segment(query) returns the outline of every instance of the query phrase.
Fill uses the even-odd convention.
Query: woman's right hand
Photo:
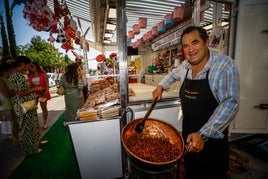
[[[160,100],[162,98],[163,88],[161,85],[158,85],[154,91],[152,92],[153,98],[153,100],[157,99],[155,100]]]
[[[33,89],[37,92],[42,92],[46,90],[42,87],[36,87]]]

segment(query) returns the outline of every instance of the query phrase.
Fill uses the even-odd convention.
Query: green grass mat
[[[51,178],[60,179],[66,179],[70,178],[73,179],[77,179],[81,178],[72,145],[70,137],[68,133],[68,129],[63,125],[64,116],[63,113],[55,123],[43,137],[42,140],[49,140],[48,144],[42,147],[43,151],[39,154],[31,156],[27,156],[21,163],[13,172],[9,177],[11,179],[15,178],[40,179],[53,179]]]

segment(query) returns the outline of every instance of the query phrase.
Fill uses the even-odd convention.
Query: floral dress
[[[17,116],[19,125],[19,129],[18,134],[19,142],[21,147],[24,151],[26,155],[31,155],[37,153],[39,148],[39,124],[38,119],[37,110],[35,110],[24,113],[22,108],[20,105],[21,103],[32,100],[32,99],[36,99],[36,93],[32,93],[24,96],[15,95],[14,100],[14,110]],[[21,91],[26,90],[30,88],[30,84],[28,80],[22,73],[16,72],[10,77],[10,80],[13,86],[16,91]]]

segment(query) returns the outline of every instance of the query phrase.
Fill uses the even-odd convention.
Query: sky
[[[16,5],[13,10],[13,15],[12,19],[16,36],[16,41],[17,45],[24,45],[30,42],[31,38],[35,35],[37,35],[41,36],[42,39],[47,38],[45,39],[46,41],[49,36],[49,33],[47,32],[39,32],[35,30],[30,26],[27,24],[29,24],[27,20],[23,18],[22,12],[24,7],[24,4],[20,4],[22,5]],[[6,22],[5,10],[4,5],[4,0],[1,0],[0,3],[0,12],[3,16],[4,21]],[[0,40],[0,44],[2,45],[2,39],[0,35],[1,42]],[[7,29],[7,26],[5,22],[5,26]],[[13,1],[10,1],[10,5],[11,3]]]
[[[16,41],[17,45],[25,45],[30,42],[32,37],[35,36],[40,36],[43,40],[47,41],[49,37],[49,32],[42,31],[40,32],[33,29],[29,24],[28,20],[24,19],[23,14],[24,5],[22,2],[20,5],[16,5],[12,11],[13,15],[12,19],[14,28]],[[3,19],[5,23],[5,27],[7,28],[6,22],[6,18],[4,4],[4,0],[0,0],[0,12],[3,16]],[[102,52],[100,52],[95,50],[91,48],[87,55],[89,57],[93,58]],[[59,51],[63,53],[64,54],[66,53],[64,49],[60,48],[61,44],[59,43],[54,42],[54,46],[59,49]],[[77,45],[73,47],[75,47],[76,51],[79,55],[83,55],[83,51],[79,48],[81,47]],[[70,58],[74,61],[75,58],[70,49],[67,53]],[[96,64],[94,60],[89,62],[93,69],[94,68],[95,68],[97,64]],[[0,46],[2,46],[2,38],[0,34]],[[14,0],[9,0],[10,4],[11,5],[13,1]],[[54,38],[56,38],[56,34],[53,34]]]

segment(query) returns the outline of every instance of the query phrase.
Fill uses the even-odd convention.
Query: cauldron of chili
[[[152,168],[156,168],[173,165],[175,163],[177,163],[182,156],[184,149],[184,142],[182,137],[180,133],[171,125],[161,120],[150,118],[147,119],[142,133],[137,133],[134,128],[141,118],[130,121],[123,129],[121,139],[124,147],[131,160],[135,162],[135,164],[141,165]]]

